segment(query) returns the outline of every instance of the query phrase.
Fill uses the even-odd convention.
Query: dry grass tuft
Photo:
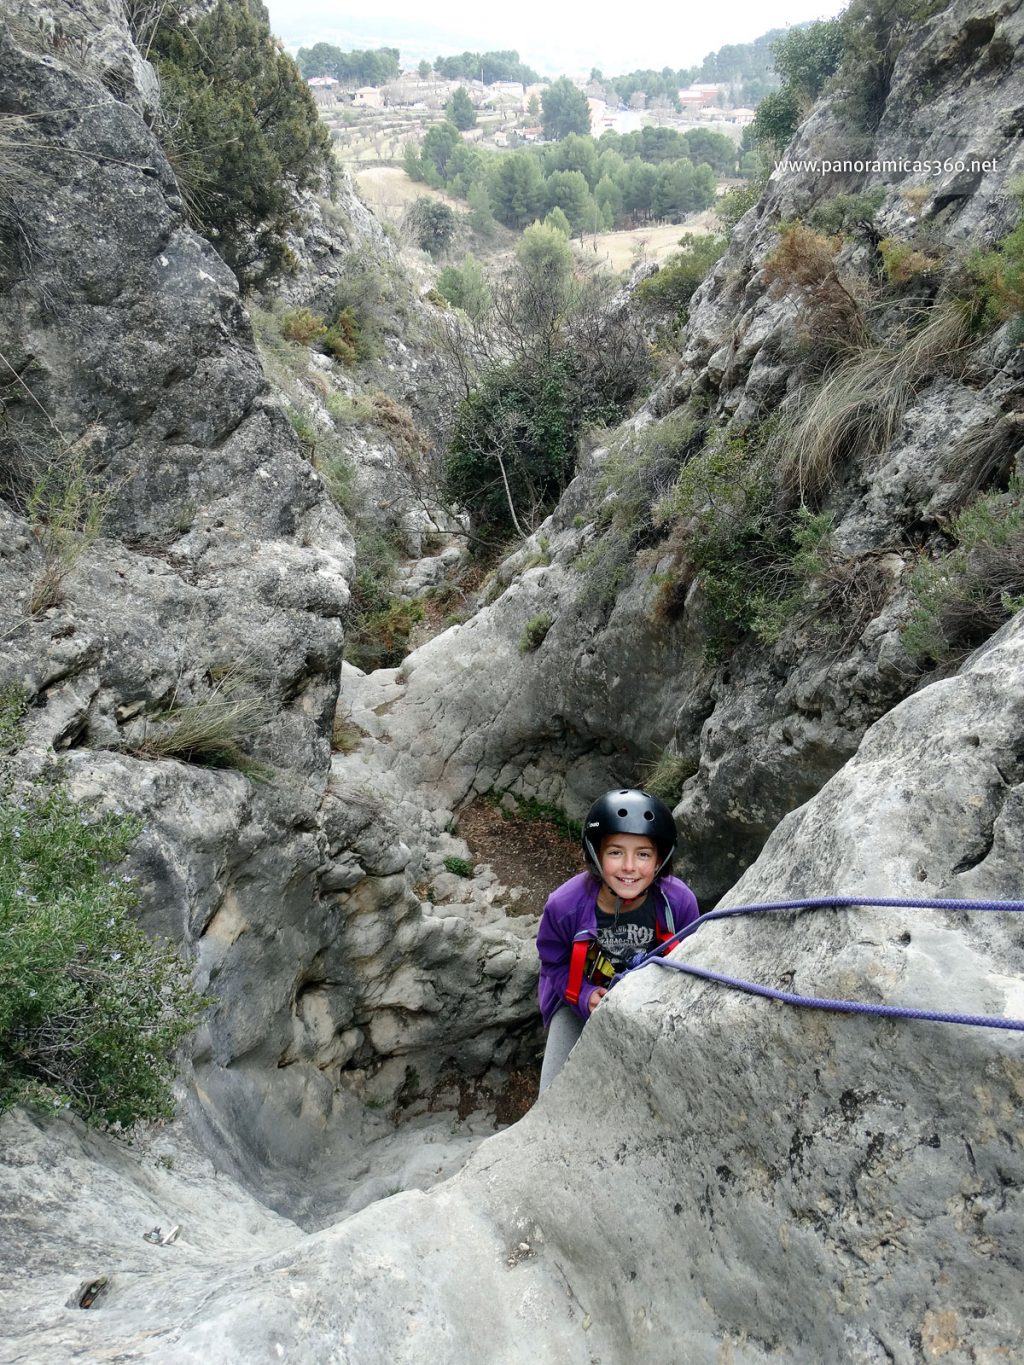
[[[926,323],[899,346],[882,345],[862,350],[837,367],[797,410],[783,419],[769,447],[778,461],[780,481],[785,492],[811,504],[827,489],[840,465],[856,456],[878,454],[886,450],[894,438],[909,403],[919,389],[941,371],[957,368],[965,359],[969,345],[970,307],[960,301],[937,305]]]

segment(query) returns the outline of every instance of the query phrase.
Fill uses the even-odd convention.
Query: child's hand
[[[597,1005],[607,992],[606,988],[595,988],[589,998],[588,1005],[589,1012],[593,1012]]]

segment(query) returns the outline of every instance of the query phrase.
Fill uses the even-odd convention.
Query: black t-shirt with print
[[[617,968],[624,969],[637,954],[651,952],[655,945],[656,910],[653,898],[649,896],[641,906],[633,910],[624,909],[617,915],[606,913],[598,906],[596,911],[597,929],[597,938],[603,950]]]

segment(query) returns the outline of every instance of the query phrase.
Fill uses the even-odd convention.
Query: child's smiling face
[[[657,851],[652,841],[644,835],[616,834],[604,840],[601,847],[600,862],[603,879],[611,891],[622,900],[633,900],[642,895],[652,883],[656,874],[658,863]]]

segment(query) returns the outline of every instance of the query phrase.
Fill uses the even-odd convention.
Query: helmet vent
[[[624,808],[620,808],[617,813],[619,817],[624,818],[628,817],[628,811]]]
[[[644,819],[651,822],[654,818],[654,812],[648,809],[644,811]]]

